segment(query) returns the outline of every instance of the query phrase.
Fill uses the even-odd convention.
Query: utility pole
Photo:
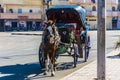
[[[105,34],[106,30],[105,25],[105,0],[98,0],[98,4],[97,2],[98,6],[98,10],[97,8],[98,12],[97,15],[98,13],[98,24],[97,39],[97,54],[98,52],[97,57],[97,80],[106,80],[105,64]]]

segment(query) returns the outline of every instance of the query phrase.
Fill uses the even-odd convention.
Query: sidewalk
[[[119,50],[117,49],[113,51],[106,55],[106,80],[120,80],[120,57],[118,56],[114,56],[116,55],[120,52],[120,48]],[[95,61],[78,70],[65,77],[59,80],[96,80],[97,76],[97,61]]]

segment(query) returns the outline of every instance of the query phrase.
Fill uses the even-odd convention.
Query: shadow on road
[[[40,69],[40,65],[37,63],[32,63],[30,64],[18,64],[14,65],[4,66],[0,67],[0,73],[7,76],[0,77],[0,80],[29,80],[27,77],[31,75],[35,75],[31,77],[35,77],[40,74],[44,72],[44,70]],[[11,74],[9,75],[6,74]]]
[[[120,56],[115,55],[113,56],[107,56],[107,58],[116,59],[120,59]]]
[[[74,63],[72,62],[63,62],[55,65],[57,66],[56,67],[57,71],[61,71],[71,69],[75,68],[74,65]],[[83,61],[78,61],[77,64],[81,64],[85,62]]]

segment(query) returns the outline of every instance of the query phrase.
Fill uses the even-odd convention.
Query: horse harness
[[[54,28],[52,28],[51,26],[49,26],[46,28],[47,33],[44,34],[47,36],[45,38],[47,39],[47,41],[45,41],[46,45],[48,42],[47,41],[49,41],[49,43],[52,43],[54,45],[55,48],[57,46],[59,45],[59,40],[58,39],[59,38],[59,34],[57,33],[57,28],[54,26]],[[50,40],[50,41],[49,40]]]

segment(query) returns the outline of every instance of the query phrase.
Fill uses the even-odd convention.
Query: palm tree
[[[120,48],[120,37],[119,39],[116,43],[115,45],[115,49]],[[116,55],[119,56],[120,56],[120,52],[119,54]]]

